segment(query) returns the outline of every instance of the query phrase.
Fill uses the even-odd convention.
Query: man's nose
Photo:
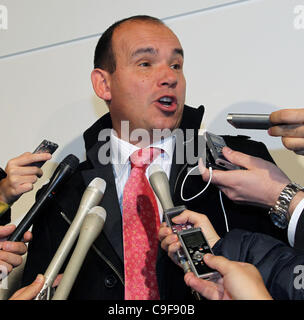
[[[168,66],[161,68],[161,70],[159,70],[159,78],[158,82],[159,86],[167,86],[170,88],[175,88],[178,82],[178,78],[176,72],[176,70]]]

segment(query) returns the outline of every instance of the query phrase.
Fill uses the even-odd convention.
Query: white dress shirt
[[[132,153],[139,149],[138,147],[118,138],[113,132],[112,130],[110,139],[111,157],[111,161],[113,169],[115,180],[117,192],[121,213],[123,213],[123,193],[124,187],[127,181],[131,171],[131,164],[129,158]],[[153,161],[146,169],[146,176],[149,182],[149,176],[148,174],[150,165],[155,164],[160,165],[167,175],[169,180],[175,144],[175,139],[173,135],[150,145],[149,147],[156,147],[161,149],[165,152],[162,153],[156,158]],[[159,201],[157,197],[156,198],[158,204],[160,219],[161,223],[162,221],[163,210]]]
[[[288,229],[288,240],[291,246],[294,246],[295,235],[298,219],[299,219],[301,214],[304,209],[304,199],[299,202],[294,211],[289,222]],[[304,233],[304,230],[303,231]]]

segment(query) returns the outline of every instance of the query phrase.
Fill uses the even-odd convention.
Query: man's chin
[[[168,116],[159,117],[155,118],[151,127],[155,129],[164,130],[162,129],[167,129],[172,130],[176,129],[179,125],[181,121],[181,117],[178,117],[176,113],[173,113],[171,116],[167,115]]]

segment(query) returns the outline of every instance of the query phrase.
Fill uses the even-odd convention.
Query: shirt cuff
[[[288,227],[288,239],[289,243],[292,247],[294,246],[295,236],[296,229],[299,218],[304,209],[304,199],[302,199],[298,204],[292,214],[291,217]]]

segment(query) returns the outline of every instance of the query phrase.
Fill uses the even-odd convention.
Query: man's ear
[[[110,75],[107,71],[97,68],[92,71],[91,75],[91,79],[94,90],[97,96],[106,101],[111,101],[110,79]]]

